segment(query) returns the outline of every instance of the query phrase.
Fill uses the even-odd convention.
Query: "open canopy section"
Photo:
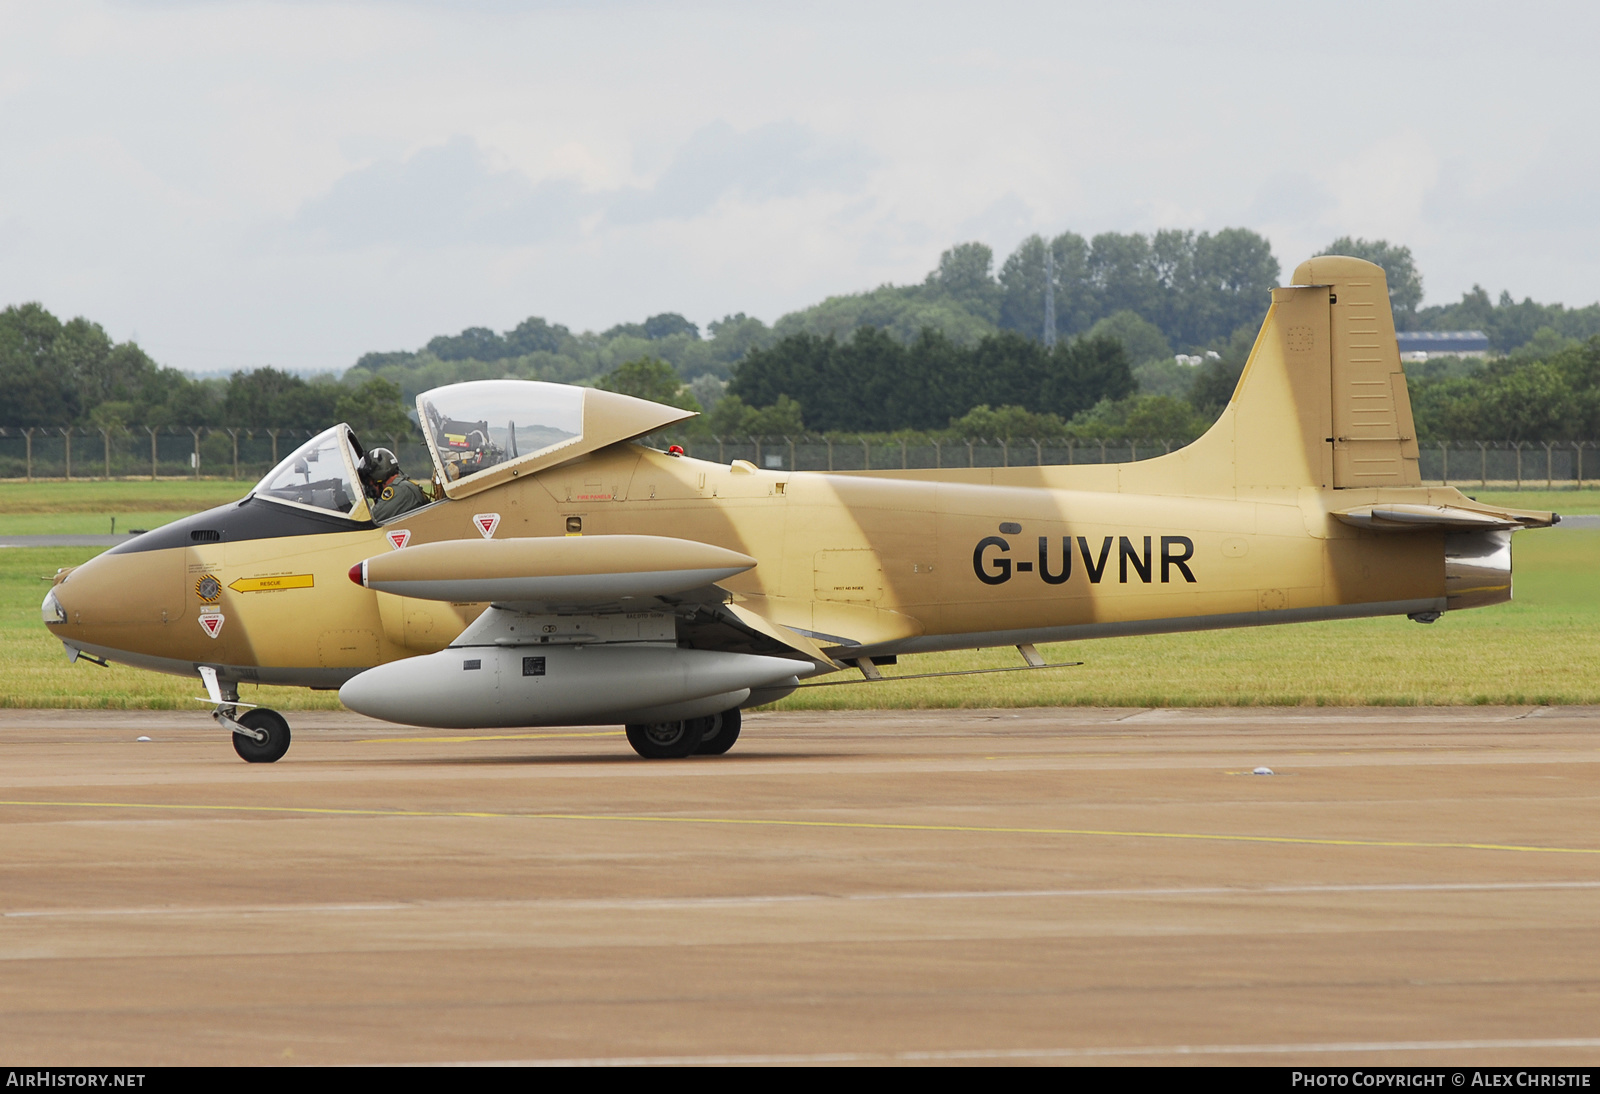
[[[606,391],[542,382],[509,379],[458,383],[422,393],[417,400],[418,416],[448,497],[464,497],[518,475],[560,463],[616,442],[632,439],[690,416],[689,412]]]
[[[356,469],[359,447],[348,425],[341,423],[312,438],[273,468],[253,489],[249,496],[345,516],[353,520],[367,521],[370,515]]]
[[[453,482],[581,441],[583,434],[583,389],[561,385],[512,381],[484,381],[452,385],[425,393],[418,400],[419,413],[445,481]]]

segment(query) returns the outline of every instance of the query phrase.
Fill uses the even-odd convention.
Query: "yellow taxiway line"
[[[123,802],[0,800],[0,807],[67,808],[305,815],[532,820],[644,823],[850,830],[1065,836],[1199,841],[1334,847],[1459,850],[1561,854],[1600,854],[1600,848],[1583,848],[1474,842],[1357,839],[1129,830],[829,821],[790,819],[674,816],[639,814],[526,813],[453,810],[399,810],[309,807]]]

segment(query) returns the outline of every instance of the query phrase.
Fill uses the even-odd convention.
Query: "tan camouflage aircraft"
[[[245,498],[139,536],[59,576],[43,604],[44,621],[70,654],[203,678],[217,719],[247,761],[272,762],[286,753],[291,731],[280,714],[239,702],[240,682],[336,689],[351,710],[416,726],[472,728],[625,724],[632,747],[651,759],[725,753],[739,735],[740,709],[782,698],[809,676],[849,669],[872,681],[902,653],[1017,645],[1028,667],[1043,665],[1036,642],[1391,614],[1432,623],[1441,613],[1510,599],[1512,530],[1550,525],[1559,517],[1477,503],[1454,489],[1421,485],[1415,432],[1382,269],[1357,259],[1323,256],[1300,265],[1291,286],[1278,289],[1230,405],[1203,438],[1171,455],[1125,464],[850,473],[766,471],[740,459],[725,467],[634,442],[688,416],[685,411],[599,390],[515,380],[456,383],[418,397],[419,422],[433,454],[436,501],[376,524],[357,473],[365,452],[348,425],[334,426],[288,457]]]

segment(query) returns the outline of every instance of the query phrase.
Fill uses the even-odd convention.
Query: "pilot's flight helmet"
[[[384,448],[375,448],[367,451],[360,462],[359,469],[362,478],[375,486],[379,486],[401,471],[397,458],[391,450]]]

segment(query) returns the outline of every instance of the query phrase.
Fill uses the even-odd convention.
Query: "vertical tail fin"
[[[1294,273],[1295,285],[1273,289],[1271,306],[1231,401],[1213,427],[1195,443],[1167,458],[1125,466],[1124,489],[1156,486],[1204,493],[1258,493],[1307,487],[1338,488],[1421,485],[1417,441],[1382,268],[1352,257],[1326,256],[1303,262]],[[1182,467],[1181,484],[1169,480],[1169,460]]]

